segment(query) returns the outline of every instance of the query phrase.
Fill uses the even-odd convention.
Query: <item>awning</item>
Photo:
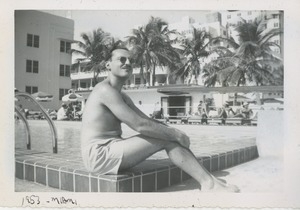
[[[248,93],[255,92],[264,93],[283,92],[284,90],[283,86],[243,86],[235,87],[237,86],[231,87],[209,87],[199,86],[187,85],[183,85],[181,86],[167,86],[161,87],[157,89],[157,92],[167,94],[173,94],[173,95],[177,93],[183,94],[187,94],[193,92],[209,93],[212,92],[224,94],[227,93]]]
[[[188,92],[176,91],[171,91],[165,90],[167,91],[162,90],[162,91],[159,92],[167,95],[179,95],[190,94]]]

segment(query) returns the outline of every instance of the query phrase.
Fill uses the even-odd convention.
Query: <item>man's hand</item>
[[[183,136],[179,141],[180,144],[184,147],[189,149],[190,145],[190,139],[187,135],[183,135]]]

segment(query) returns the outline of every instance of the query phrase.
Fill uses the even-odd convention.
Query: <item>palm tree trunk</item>
[[[155,81],[156,83],[155,79],[156,81],[155,72],[155,64],[153,65],[152,76],[152,86],[155,86]]]
[[[147,82],[150,86],[151,85],[150,82],[150,73],[149,68],[146,72],[146,84]]]
[[[145,84],[145,81],[143,69],[143,65],[141,63],[140,68],[140,72],[141,84]]]
[[[92,83],[93,87],[98,83],[98,78],[99,72],[98,71],[94,71],[93,84]]]
[[[237,100],[238,94],[236,91],[234,94],[234,100],[233,105],[236,106],[237,104]],[[238,88],[240,85],[240,81],[238,81],[237,86]]]

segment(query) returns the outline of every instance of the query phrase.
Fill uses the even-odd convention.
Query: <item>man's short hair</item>
[[[107,61],[111,59],[114,51],[117,50],[122,49],[120,50],[125,50],[129,52],[129,49],[123,46],[118,46],[120,45],[112,47],[110,51],[109,50],[109,55],[107,57]]]

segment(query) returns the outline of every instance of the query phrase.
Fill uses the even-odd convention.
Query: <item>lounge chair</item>
[[[219,118],[207,118],[207,123],[210,124],[216,124],[220,125],[221,124],[225,124],[225,119]]]
[[[202,118],[202,117],[198,115],[195,115],[188,118],[188,123],[191,124],[208,124],[207,119],[208,118]]]
[[[226,124],[231,125],[241,125],[242,123],[243,118],[237,118],[231,117],[226,119]]]

